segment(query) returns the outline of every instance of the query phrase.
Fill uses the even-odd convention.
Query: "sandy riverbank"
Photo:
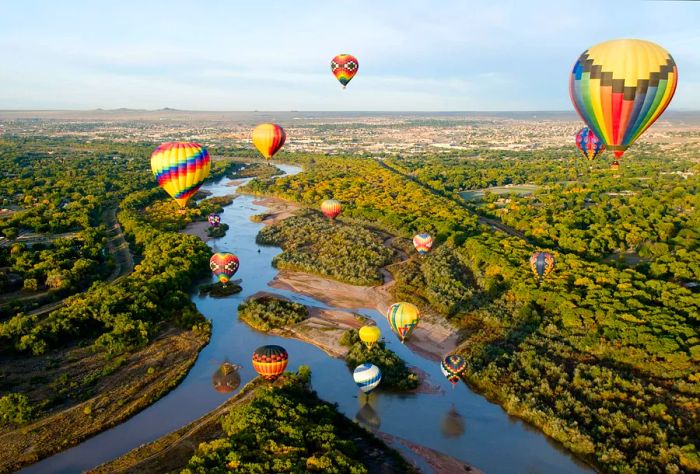
[[[268,208],[267,215],[262,222],[265,226],[270,226],[293,215],[300,207],[298,204],[272,197],[266,197],[253,201],[253,204]]]
[[[280,271],[276,277],[269,283],[269,287],[294,291],[314,298],[331,306],[346,308],[353,310],[366,308],[375,309],[384,315],[393,301],[389,288],[393,281],[387,282],[383,285],[375,287],[356,286],[332,280],[316,275],[298,272],[286,271]],[[430,314],[424,314],[418,326],[407,343],[409,347],[427,358],[437,361],[455,349],[458,341],[458,336],[449,323],[442,317]]]

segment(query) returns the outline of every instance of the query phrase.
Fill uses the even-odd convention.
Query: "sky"
[[[568,93],[568,80],[572,64],[585,49],[602,41],[619,38],[643,38],[658,43],[671,52],[679,68],[679,86],[669,110],[700,110],[700,2],[689,1],[563,0],[541,1],[389,0],[359,1],[271,0],[72,1],[0,0],[0,109],[77,109],[114,108],[210,110],[456,111],[572,110]],[[360,71],[344,91],[330,73],[330,59],[338,53],[351,53],[359,59]]]

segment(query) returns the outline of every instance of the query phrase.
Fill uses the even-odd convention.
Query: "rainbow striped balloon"
[[[349,54],[339,54],[332,59],[331,64],[331,70],[335,77],[342,85],[344,89],[356,74],[359,69],[359,62],[355,57]]]
[[[254,145],[263,156],[268,160],[278,152],[284,144],[286,140],[286,133],[282,127],[276,124],[268,123],[264,123],[255,127],[252,134],[252,140]]]
[[[321,210],[323,214],[327,217],[331,219],[335,219],[340,213],[342,207],[340,202],[336,200],[324,200],[321,205]]]
[[[612,150],[617,158],[621,157],[629,146],[656,121],[670,103],[676,89],[678,78],[677,67],[671,55],[662,47],[652,42],[635,39],[620,39],[601,43],[586,50],[575,63],[570,78],[570,95],[574,106],[583,120],[608,149]]]
[[[182,142],[169,142],[162,144],[155,149],[151,156],[151,165],[152,171],[158,183],[181,207],[185,207],[189,198],[195,194],[209,174],[211,162],[207,149],[196,143]]]
[[[414,246],[419,254],[423,255],[428,253],[432,247],[433,241],[432,237],[426,233],[421,233],[414,236],[413,241]]]
[[[605,147],[599,138],[595,135],[591,129],[587,127],[583,127],[576,135],[576,147],[583,156],[589,160],[593,160],[605,151]]]
[[[355,368],[353,375],[353,379],[363,393],[368,393],[375,389],[380,383],[382,376],[381,370],[375,365],[368,363],[364,363]]]

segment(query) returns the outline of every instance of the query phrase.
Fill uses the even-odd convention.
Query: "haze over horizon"
[[[694,2],[588,2],[584,4],[536,1],[523,5],[513,1],[495,6],[451,1],[439,6],[413,1],[377,4],[364,0],[347,5],[310,1],[301,6],[274,0],[266,10],[251,5],[185,1],[142,3],[132,1],[97,6],[85,1],[50,2],[32,1],[0,4],[0,46],[5,53],[4,68],[0,72],[0,109],[28,110],[47,109],[85,110],[126,108],[156,110],[164,108],[197,111],[348,111],[427,112],[572,111],[568,94],[568,76],[573,62],[587,48],[599,42],[620,37],[636,37],[654,41],[670,51],[678,65],[680,82],[669,111],[700,110],[700,5]],[[340,52],[351,52],[360,60],[360,72],[344,92],[330,73],[329,60]]]

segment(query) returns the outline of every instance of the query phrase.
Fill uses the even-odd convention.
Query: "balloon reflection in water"
[[[373,406],[376,399],[375,397],[360,397],[360,408],[355,416],[355,420],[364,427],[370,430],[378,430],[381,425],[381,420],[378,413]]]
[[[220,393],[230,393],[240,386],[241,380],[238,370],[240,366],[232,364],[228,362],[224,362],[215,372],[212,377],[212,384],[215,390]]]
[[[465,420],[453,405],[443,418],[441,424],[441,432],[445,438],[457,438],[462,436],[465,431]]]

